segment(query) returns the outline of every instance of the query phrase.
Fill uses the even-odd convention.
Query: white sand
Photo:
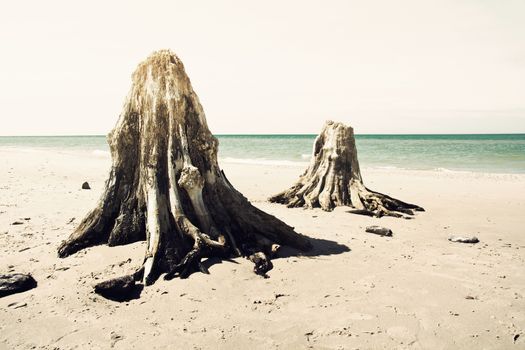
[[[423,206],[427,211],[410,220],[387,218],[378,219],[348,214],[345,207],[333,211],[291,209],[264,201],[266,197],[291,185],[302,169],[290,167],[269,167],[222,164],[231,182],[260,208],[282,219],[302,233],[318,239],[313,256],[293,256],[276,259],[268,280],[255,275],[250,262],[242,258],[213,264],[208,275],[197,273],[185,280],[159,281],[143,290],[141,298],[124,304],[109,301],[92,293],[92,285],[98,281],[132,272],[143,260],[144,242],[112,248],[101,246],[87,249],[65,259],[56,258],[57,245],[66,238],[99,198],[107,173],[110,159],[100,156],[42,152],[26,152],[2,149],[0,153],[0,273],[13,272],[32,273],[39,285],[35,290],[0,298],[0,349],[29,348],[56,349],[156,348],[189,349],[297,349],[310,347],[316,349],[420,348],[425,349],[525,349],[525,175],[363,170],[363,176],[368,187]],[[373,224],[388,226],[394,231],[394,238],[385,238],[365,233],[364,227]],[[452,233],[475,235],[482,241],[475,245],[452,243],[446,239]],[[87,179],[93,190],[80,190],[80,184]],[[13,221],[30,217],[23,225],[12,226]],[[28,304],[16,309],[11,303]],[[514,344],[513,337],[522,334]]]

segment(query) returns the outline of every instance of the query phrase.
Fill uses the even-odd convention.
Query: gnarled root
[[[254,268],[254,272],[258,275],[260,275],[266,278],[268,278],[267,272],[273,268],[273,265],[271,261],[264,252],[257,252],[253,254],[252,254],[248,257],[250,261],[251,261],[255,264]]]
[[[184,256],[180,262],[170,267],[170,268],[164,278],[168,280],[177,276],[181,278],[186,278],[194,271],[198,270],[205,273],[208,273],[207,269],[201,264],[201,259],[208,257],[213,253],[220,255],[226,253],[228,247],[227,246],[224,236],[219,236],[218,241],[212,240],[208,235],[203,233],[196,227],[185,217],[179,217],[179,227],[181,227],[186,235],[192,239],[194,243],[190,251]]]
[[[356,209],[348,211],[349,213],[378,217],[388,216],[397,217],[409,218],[414,215],[414,211],[424,211],[423,208],[414,204],[407,203],[384,194],[370,190],[363,185],[360,181],[351,180],[351,184],[345,187],[335,188],[318,193],[319,186],[309,183],[302,186],[296,185],[289,189],[270,198],[269,202],[284,204],[290,208],[299,207],[312,208],[319,207],[326,211],[331,211],[337,206],[341,205],[354,207]],[[314,183],[323,183],[323,179]]]
[[[414,215],[414,211],[424,211],[423,208],[413,204],[407,203],[391,197],[387,195],[372,191],[367,188],[359,182],[353,182],[350,187],[351,189],[351,200],[352,206],[357,209],[348,211],[351,213],[376,217],[380,218],[384,216],[401,217],[407,219]]]

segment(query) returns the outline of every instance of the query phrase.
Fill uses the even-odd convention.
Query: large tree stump
[[[302,250],[311,248],[309,240],[278,219],[256,208],[228,182],[217,161],[218,141],[208,129],[203,109],[179,58],[169,51],[158,51],[140,64],[132,76],[132,86],[117,124],[108,137],[112,158],[112,166],[104,192],[96,208],[89,213],[67,240],[60,245],[57,255],[65,257],[89,246],[106,243],[111,246],[120,245],[146,239],[147,245],[143,267],[134,276],[149,285],[162,273],[166,273],[166,278],[185,277],[196,269],[205,270],[201,263],[202,258],[213,256],[228,257],[242,255],[248,257],[258,256],[256,273],[272,265],[267,261],[275,245],[287,245]]]
[[[310,208],[319,207],[326,211],[331,211],[337,206],[354,206],[353,213],[361,214],[379,217],[384,216],[391,216],[400,217],[414,214],[414,210],[423,212],[423,208],[413,204],[406,203],[383,194],[369,190],[364,186],[359,166],[353,130],[351,127],[338,122],[328,121],[314,142],[313,153],[310,165],[306,171],[292,187],[270,198],[271,202],[285,204],[289,207],[303,207]]]

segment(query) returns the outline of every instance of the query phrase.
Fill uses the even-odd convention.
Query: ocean
[[[362,168],[410,169],[421,170],[485,172],[492,173],[525,173],[525,134],[469,134],[463,135],[451,134],[441,135],[355,135],[359,160]],[[306,167],[310,158],[315,135],[279,135],[216,135],[219,140],[219,161],[252,164],[280,165]],[[0,149],[13,148],[31,151],[43,150],[84,154],[88,153],[99,157],[109,157],[109,149],[105,136],[1,136],[0,141]]]

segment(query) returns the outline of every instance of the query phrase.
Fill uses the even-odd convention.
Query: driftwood
[[[132,77],[133,83],[116,126],[108,137],[112,158],[112,166],[103,194],[96,208],[87,215],[68,239],[59,246],[58,255],[63,258],[89,246],[107,243],[110,247],[147,239],[146,251],[143,267],[134,275],[148,285],[165,272],[165,278],[186,277],[195,270],[206,271],[200,260],[207,257],[256,256],[257,271],[267,269],[271,264],[260,262],[268,259],[274,245],[286,245],[302,250],[308,250],[311,246],[309,239],[281,221],[251,205],[249,201],[229,183],[217,162],[218,141],[208,129],[203,109],[179,58],[169,51],[158,51],[138,66]]]
[[[401,201],[380,193],[367,189],[363,183],[358,160],[353,129],[341,123],[328,121],[314,142],[313,153],[310,165],[306,171],[292,187],[270,198],[271,202],[284,204],[290,207],[301,207],[310,208],[319,207],[326,211],[331,211],[337,206],[352,206],[356,209],[349,212],[378,217],[384,216],[405,217],[405,215],[413,215],[415,211],[424,211],[421,207]]]
[[[477,237],[473,236],[464,236],[456,235],[452,235],[450,236],[449,236],[448,240],[452,242],[463,243],[468,243],[472,244],[479,243],[479,239]]]
[[[374,225],[372,226],[367,226],[365,230],[366,232],[376,234],[382,236],[386,236],[391,237],[393,233],[391,229],[384,227]]]
[[[15,274],[8,274],[0,275],[0,298],[11,294],[23,292],[34,288],[37,286],[37,282],[31,275],[27,274],[13,273]]]
[[[106,298],[116,301],[125,301],[133,299],[139,296],[142,286],[135,283],[134,275],[127,275],[125,276],[115,278],[105,281],[99,283],[94,286],[94,292],[101,295]]]

